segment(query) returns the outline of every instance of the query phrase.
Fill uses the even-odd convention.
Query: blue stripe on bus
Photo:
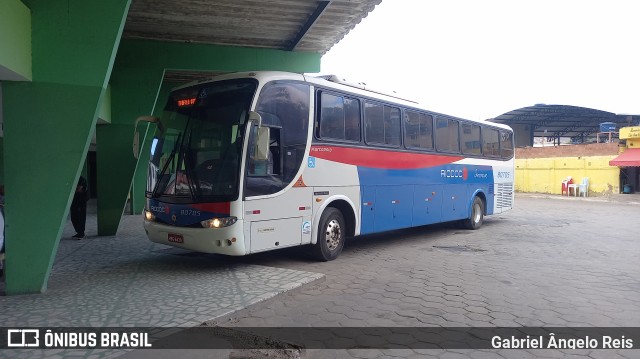
[[[362,167],[358,167],[358,171],[361,188],[361,234],[371,233],[468,218],[473,197],[477,191],[485,195],[487,204],[487,214],[493,214],[493,172],[491,166],[459,165],[452,164],[429,168],[393,170]]]

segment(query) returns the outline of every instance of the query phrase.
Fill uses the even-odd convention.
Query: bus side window
[[[401,143],[401,134],[400,111],[398,108],[388,106],[376,103],[369,102],[365,102],[365,138],[367,143],[372,144],[379,144],[389,146],[398,147]]]
[[[461,125],[462,131],[462,140],[461,138],[462,152],[463,154],[472,155],[481,155],[481,140],[480,135],[481,131],[479,125],[475,125],[468,123],[464,123]]]
[[[325,139],[344,141],[343,140],[356,142],[360,141],[360,108],[359,101],[356,99],[324,93],[320,95],[319,130],[316,135],[320,138]]]
[[[499,157],[500,153],[499,152],[499,131],[495,129],[489,128],[483,128],[482,131],[483,150],[482,151],[483,155],[487,157]]]
[[[383,106],[377,103],[365,102],[365,126],[366,130],[365,137],[367,143],[371,143],[380,144],[384,143],[384,134],[383,111]]]
[[[400,110],[397,108],[386,106],[384,106],[384,143],[388,145],[397,146],[401,145],[401,137]]]
[[[360,105],[358,99],[353,99],[345,98],[345,139],[351,141],[360,141]]]
[[[459,137],[459,121],[450,119],[436,117],[436,148],[438,152],[458,153],[460,152]]]
[[[345,127],[344,104],[344,98],[340,96],[336,96],[331,94],[322,93],[321,96],[320,127],[319,136],[320,138],[341,139],[345,139]]]
[[[510,159],[514,156],[514,152],[513,133],[505,131],[500,131],[500,139],[501,157],[504,159]]]
[[[411,111],[405,111],[405,145],[409,148],[427,149],[428,150],[433,149],[433,116]]]
[[[259,139],[257,126],[252,126],[249,142],[250,149],[247,154],[247,166],[246,171],[247,175],[246,190],[245,196],[253,196],[264,195],[274,193],[285,187],[282,179],[282,164],[280,144],[281,132],[281,128],[269,128],[269,136],[268,141],[269,145],[264,154],[259,153],[258,146]],[[263,130],[261,134],[267,134]]]

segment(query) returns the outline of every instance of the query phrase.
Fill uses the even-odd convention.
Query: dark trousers
[[[77,204],[72,204],[70,210],[71,221],[74,228],[77,234],[81,235],[85,235],[86,213],[86,203],[81,203]]]

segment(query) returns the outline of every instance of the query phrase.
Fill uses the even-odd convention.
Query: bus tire
[[[471,206],[469,218],[465,219],[462,223],[464,228],[472,230],[476,230],[481,227],[483,223],[484,211],[484,203],[482,199],[476,196],[473,201]]]
[[[344,247],[346,228],[344,218],[340,210],[333,207],[327,207],[320,218],[317,236],[317,242],[313,247],[313,254],[315,258],[321,261],[331,261],[338,257]]]

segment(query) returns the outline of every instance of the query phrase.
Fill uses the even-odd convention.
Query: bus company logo
[[[151,205],[150,208],[151,211],[154,212],[160,213],[164,212],[165,214],[169,214],[170,212],[170,207],[168,206],[155,206]]]
[[[39,347],[40,343],[40,333],[38,329],[7,329],[7,347],[14,348],[18,348]]]
[[[468,169],[465,167],[461,169],[451,169],[441,170],[441,178],[462,178],[463,180],[467,180],[468,178]]]
[[[311,152],[332,152],[332,148],[330,147],[315,146],[311,148]]]

